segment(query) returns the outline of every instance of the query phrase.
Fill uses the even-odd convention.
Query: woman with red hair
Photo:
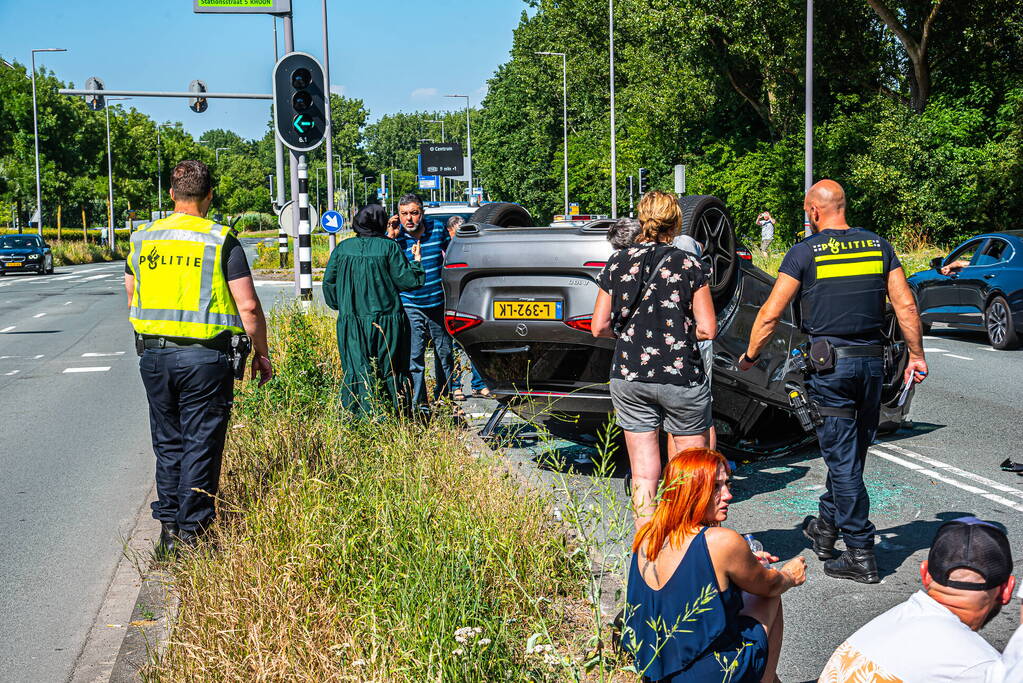
[[[778,570],[765,567],[762,562],[778,562],[778,558],[763,552],[753,555],[746,540],[734,531],[720,526],[727,518],[730,495],[727,462],[719,452],[704,448],[682,450],[666,465],[662,496],[651,520],[640,529],[634,540],[622,639],[625,649],[634,655],[637,669],[647,681],[670,683],[721,681],[729,683],[775,682],[783,628],[780,594],[805,582],[805,558],[795,557]]]

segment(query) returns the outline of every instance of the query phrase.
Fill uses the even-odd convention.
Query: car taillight
[[[483,319],[477,316],[450,310],[445,312],[444,323],[449,334],[453,336],[472,328],[482,323]]]
[[[444,268],[452,269],[463,268],[467,268],[469,264],[465,263],[459,262],[457,263],[449,263],[444,265]]]
[[[606,262],[594,261],[589,261],[584,263],[584,267],[604,268],[606,266]]]
[[[565,324],[574,329],[588,333],[592,332],[592,315],[586,315],[584,316],[578,316],[564,320]]]
[[[749,250],[745,249],[737,249],[736,253],[742,260],[752,261],[752,254]]]

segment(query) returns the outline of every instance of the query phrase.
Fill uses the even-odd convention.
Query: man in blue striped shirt
[[[411,327],[411,351],[410,372],[413,383],[413,404],[419,411],[428,412],[425,376],[425,353],[428,340],[432,340],[434,348],[434,368],[436,382],[433,393],[434,400],[450,394],[453,377],[454,360],[452,339],[445,328],[443,314],[444,295],[441,280],[444,256],[450,240],[445,224],[425,216],[422,199],[418,195],[412,193],[401,196],[398,203],[398,214],[390,219],[389,231],[409,259],[413,261],[412,248],[418,242],[421,250],[421,263],[426,274],[424,285],[418,289],[401,293],[402,302]]]

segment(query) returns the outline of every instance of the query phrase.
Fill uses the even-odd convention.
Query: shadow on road
[[[948,425],[924,422],[913,422],[912,428],[903,428],[894,433],[885,435],[878,440],[879,443],[898,441],[915,437],[920,435],[930,433],[944,428]]]

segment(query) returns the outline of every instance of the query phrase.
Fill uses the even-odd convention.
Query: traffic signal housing
[[[645,168],[639,168],[638,181],[638,191],[641,196],[647,191],[648,183],[648,170]]]
[[[208,100],[203,97],[189,98],[189,106],[192,111],[196,113],[202,113],[206,111],[208,107]],[[189,86],[189,91],[197,94],[207,92],[207,87],[204,81],[200,80],[192,80]]]
[[[277,62],[273,71],[274,122],[277,135],[284,145],[295,151],[301,152],[313,150],[321,144],[326,130],[325,99],[327,90],[322,67],[316,58],[306,53],[294,52],[286,55]]]
[[[105,97],[102,95],[90,94],[85,96],[85,101],[88,108],[93,111],[100,111],[104,109],[105,105]],[[90,77],[86,82],[86,90],[104,90],[104,85],[103,81],[96,77]]]

